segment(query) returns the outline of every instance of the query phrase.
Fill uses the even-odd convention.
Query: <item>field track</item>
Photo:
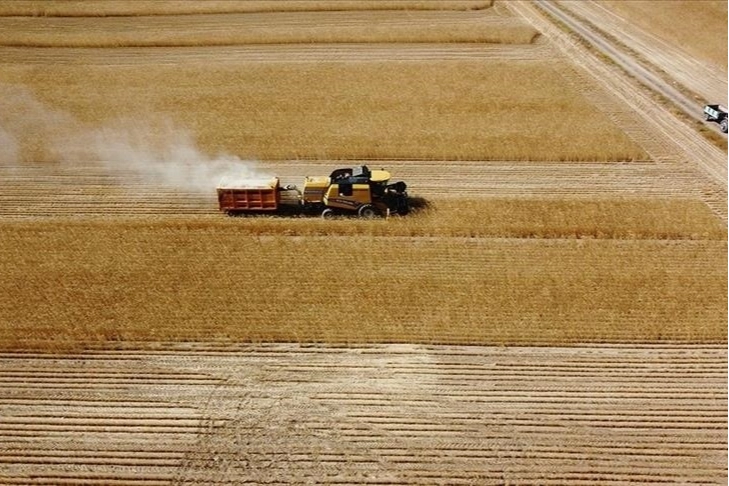
[[[248,62],[272,63],[277,62],[322,62],[464,60],[476,59],[521,60],[544,59],[552,52],[542,44],[521,45],[436,44],[326,44],[302,45],[298,44],[182,47],[148,49],[131,47],[110,49],[98,48],[32,48],[0,47],[0,59],[9,64],[46,64],[50,62],[71,65],[85,64],[94,65],[170,65],[214,62],[221,65]]]
[[[720,484],[726,481],[726,348],[722,346],[615,346],[528,348],[388,345],[348,348],[280,344],[232,346],[199,343],[148,350],[93,351],[72,355],[0,354],[0,484],[220,484],[224,483],[461,484]]]

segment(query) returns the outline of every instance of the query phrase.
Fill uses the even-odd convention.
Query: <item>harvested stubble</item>
[[[344,238],[328,237],[251,236],[237,230],[233,222],[216,225],[143,221],[110,222],[5,223],[0,240],[0,316],[0,347],[49,350],[113,341],[165,341],[208,340],[352,343],[385,342],[561,345],[579,342],[643,342],[670,341],[712,343],[726,341],[727,299],[726,241],[432,238],[353,236]]]
[[[0,17],[0,45],[22,47],[116,47],[207,46],[253,44],[316,43],[421,43],[456,42],[522,44],[531,43],[539,33],[521,20],[491,14],[491,10],[474,12],[383,12],[377,11],[240,14],[98,18],[20,17]]]
[[[209,153],[227,152],[264,160],[308,158],[329,159],[429,159],[605,161],[647,159],[646,153],[581,95],[567,87],[559,72],[561,60],[385,62],[248,63],[230,64],[212,59],[191,65],[48,66],[41,70],[33,66],[7,64],[0,73],[0,82],[21,84],[33,90],[46,106],[65,111],[94,127],[119,118],[148,119],[151,113],[167,113],[179,124],[192,128],[202,149]],[[43,155],[25,154],[30,160]]]
[[[398,10],[481,10],[493,6],[494,0],[300,0],[292,1],[270,0],[207,0],[203,2],[194,2],[187,0],[136,0],[132,2],[125,0],[15,0],[0,3],[0,16],[44,16],[77,17],[172,15],[223,13],[250,13],[254,12],[307,11]]]

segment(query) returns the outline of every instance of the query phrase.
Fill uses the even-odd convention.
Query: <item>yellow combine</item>
[[[384,217],[394,214],[406,215],[409,211],[409,203],[406,190],[408,186],[403,182],[390,183],[391,174],[384,170],[371,170],[364,166],[339,169],[332,172],[329,177],[305,177],[303,192],[294,186],[281,187],[279,179],[275,178],[263,182],[257,181],[233,186],[223,183],[217,188],[220,210],[230,215],[266,213],[273,214],[320,214],[325,218],[341,215],[356,215],[363,218]]]

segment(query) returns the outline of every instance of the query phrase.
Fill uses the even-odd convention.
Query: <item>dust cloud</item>
[[[148,114],[142,119],[120,118],[97,125],[83,122],[69,113],[51,107],[41,101],[26,87],[14,85],[0,85],[0,166],[8,168],[30,164],[67,164],[96,166],[100,165],[120,180],[130,182],[167,186],[194,192],[210,192],[223,179],[227,183],[271,179],[270,175],[260,170],[255,161],[245,160],[230,154],[207,155],[202,152],[197,145],[193,133],[164,116]]]

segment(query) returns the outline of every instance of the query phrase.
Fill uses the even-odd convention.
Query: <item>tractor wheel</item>
[[[723,133],[727,133],[729,127],[728,126],[728,119],[725,117],[721,122],[720,124],[721,130]]]
[[[374,218],[379,215],[377,209],[373,206],[369,204],[365,204],[358,209],[358,214],[360,218],[366,219],[370,219]]]
[[[335,215],[335,214],[334,210],[330,208],[327,208],[322,211],[321,216],[324,219],[333,219]]]

